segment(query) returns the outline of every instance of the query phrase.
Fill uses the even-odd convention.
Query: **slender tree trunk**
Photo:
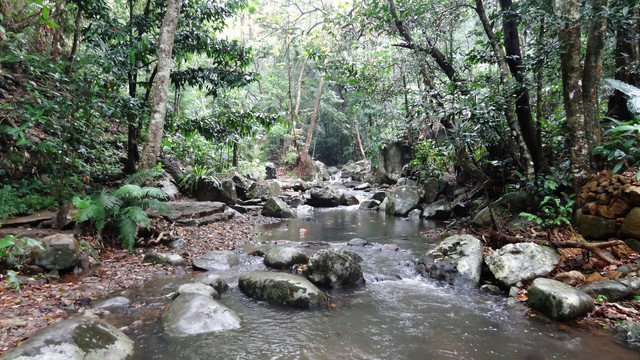
[[[542,58],[536,66],[536,123],[537,132],[536,136],[538,141],[542,148],[542,124],[543,110],[542,106],[543,102],[542,98],[543,96],[543,80],[544,58]],[[546,31],[543,18],[542,22],[540,26],[538,37],[538,43],[542,45]],[[544,148],[543,151],[544,154]]]
[[[361,155],[363,159],[366,159],[366,155],[364,150],[363,147],[358,127],[358,123],[356,120],[355,127],[357,139],[358,144]]]
[[[567,145],[569,149],[574,190],[577,190],[590,171],[590,150],[585,129],[585,121],[582,96],[582,84],[581,49],[580,0],[557,0],[560,22],[558,33],[560,44],[560,56],[563,90],[563,99],[566,117],[566,127]]]
[[[582,84],[582,89],[585,117],[585,126],[590,148],[600,145],[600,123],[598,93],[598,85],[602,71],[602,65],[608,16],[608,0],[592,0],[594,15],[589,26]]]
[[[309,150],[316,121],[318,116],[321,98],[325,80],[325,73],[323,70],[320,74],[320,78],[316,94],[315,102],[313,111],[311,115],[309,127],[307,134],[305,145],[303,152],[304,154],[308,154],[308,150]]]
[[[78,7],[74,23],[74,31],[72,43],[72,48],[68,59],[69,63],[67,67],[65,72],[67,75],[70,74],[72,69],[75,58],[76,53],[79,46],[82,21],[82,7],[78,6]]]
[[[530,102],[529,92],[524,83],[524,65],[522,56],[517,22],[511,13],[512,0],[500,0],[500,5],[503,12],[503,29],[507,63],[516,85],[515,96],[516,94],[515,108],[521,134],[533,161],[536,172],[546,171],[547,167],[543,152],[541,147],[537,140],[537,132],[533,120]]]
[[[534,167],[531,166],[532,160],[529,150],[523,138],[522,134],[514,116],[515,111],[514,104],[511,96],[506,96],[507,105],[505,111],[505,117],[511,133],[511,137],[517,146],[523,160],[522,162],[515,156],[512,157],[518,167],[526,173],[529,179],[534,178]],[[484,9],[482,0],[475,0],[476,5],[475,9],[480,19],[486,34],[492,47],[496,61],[498,65],[501,82],[503,86],[508,86],[509,82],[509,69],[505,58],[505,54],[497,39]]]
[[[301,95],[302,81],[304,77],[305,63],[303,59],[299,75],[297,80],[296,87],[296,97],[295,104],[291,113],[290,118],[292,126],[291,134],[292,138],[291,141],[294,146],[296,151],[298,151],[298,147],[296,137],[297,120],[299,112],[299,107],[301,99]],[[283,151],[283,155],[287,155],[289,143],[285,140],[285,145]]]
[[[130,109],[129,110],[127,118],[128,122],[127,137],[127,157],[124,169],[125,174],[129,174],[134,173],[137,169],[137,163],[140,159],[140,155],[138,147],[139,127],[137,127],[138,122],[138,114]],[[135,69],[135,58],[130,64],[131,69],[127,74],[128,82],[128,87],[129,95],[132,99],[136,98],[137,88],[137,73]],[[133,32],[133,25],[134,7],[133,0],[129,0],[129,48],[133,46],[134,37]]]
[[[160,153],[166,112],[167,98],[170,83],[171,63],[171,57],[175,34],[178,21],[181,0],[169,0],[167,8],[160,32],[156,81],[153,91],[153,100],[149,125],[147,133],[147,138],[143,150],[141,160],[141,166],[146,169],[154,166]]]

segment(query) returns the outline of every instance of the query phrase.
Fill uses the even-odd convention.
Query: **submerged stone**
[[[313,283],[325,286],[336,287],[350,285],[359,285],[365,282],[360,265],[358,264],[363,259],[358,255],[349,251],[329,249],[324,249],[318,251],[309,258],[308,267],[304,274]]]
[[[303,253],[297,249],[290,247],[277,246],[270,249],[266,254],[264,260],[264,264],[269,267],[276,269],[283,269],[288,268],[295,264],[306,264],[308,261],[308,257]]]
[[[277,304],[305,308],[313,308],[323,306],[327,303],[327,296],[309,281],[301,276],[277,272],[253,272],[245,274],[240,277],[238,282],[240,290],[248,296],[252,298]]]
[[[234,251],[212,251],[208,252],[203,255],[196,257],[193,261],[193,268],[208,271],[223,270],[227,270],[239,264],[239,260],[238,256]]]

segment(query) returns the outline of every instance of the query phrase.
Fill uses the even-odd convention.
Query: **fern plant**
[[[75,216],[76,221],[92,221],[95,227],[97,239],[101,242],[103,230],[107,224],[112,223],[117,227],[119,237],[122,241],[125,248],[131,250],[135,243],[138,227],[148,228],[151,222],[145,210],[156,211],[162,213],[170,213],[170,208],[159,200],[167,199],[167,194],[160,189],[152,187],[143,187],[133,184],[125,184],[112,193],[104,190],[97,196],[92,198],[88,196],[83,198],[75,196],[72,203],[77,207],[78,211]]]

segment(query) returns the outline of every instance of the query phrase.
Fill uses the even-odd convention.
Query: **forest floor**
[[[65,274],[57,281],[48,280],[41,276],[23,277],[20,291],[16,292],[3,281],[0,286],[0,355],[10,348],[17,346],[38,330],[53,322],[87,311],[92,311],[86,307],[94,299],[127,289],[141,287],[150,278],[192,271],[191,260],[199,255],[212,250],[235,250],[240,244],[253,240],[254,228],[258,225],[274,222],[273,218],[267,218],[255,214],[199,227],[176,227],[163,220],[155,226],[163,232],[173,232],[174,236],[183,238],[188,245],[180,249],[174,250],[162,245],[149,248],[136,248],[133,252],[106,245],[91,268]],[[188,265],[185,269],[162,264],[155,265],[142,263],[144,254],[150,252],[177,252],[185,259]],[[92,244],[96,241],[90,237],[84,238]]]
[[[199,227],[177,227],[163,220],[155,224],[157,229],[185,239],[188,245],[176,251],[163,245],[137,248],[132,252],[116,247],[105,246],[92,266],[83,270],[65,274],[58,280],[48,280],[41,276],[23,277],[20,293],[2,283],[0,289],[0,355],[10,348],[17,346],[38,330],[53,322],[81,313],[93,311],[86,306],[94,299],[127,289],[140,287],[151,278],[192,271],[191,260],[197,256],[212,250],[232,250],[253,239],[255,226],[274,222],[278,220],[254,214]],[[549,277],[570,270],[577,270],[584,274],[586,281],[596,278],[600,280],[620,276],[616,269],[626,263],[637,271],[638,253],[632,253],[615,265],[605,264],[598,258],[586,256],[582,249],[562,249],[563,261]],[[594,312],[574,322],[582,326],[605,328],[614,328],[622,321],[640,321],[640,300],[611,303],[606,301],[597,302]],[[144,253],[153,252],[178,252],[188,263],[187,268],[177,268],[163,264],[142,264]],[[453,229],[436,229],[427,234],[431,237],[454,233],[471,233],[485,240],[491,235],[466,228]],[[526,303],[526,290],[521,290],[516,299]],[[92,243],[96,240],[88,236],[84,240]],[[535,316],[535,312],[529,311],[529,315]]]

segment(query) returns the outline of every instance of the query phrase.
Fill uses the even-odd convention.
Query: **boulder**
[[[585,281],[585,277],[581,272],[574,270],[573,271],[563,272],[558,273],[554,278],[556,280],[564,283],[570,286],[574,286],[581,283]]]
[[[515,284],[519,281],[529,280],[548,275],[560,261],[561,257],[555,250],[532,243],[518,243],[514,244],[508,244],[494,252],[485,256],[485,261],[489,268],[496,278],[499,281],[505,286],[511,286]]]
[[[350,178],[354,181],[364,181],[365,177],[371,170],[371,163],[367,160],[360,160],[360,161],[342,166],[341,178],[346,179]]]
[[[179,220],[194,219],[202,218],[216,214],[219,214],[224,212],[226,208],[225,204],[221,202],[207,202],[185,201],[175,201],[167,203],[172,211],[168,217],[171,222],[175,222]]]
[[[234,181],[232,179],[228,179],[220,181],[210,178],[205,178],[199,181],[194,193],[195,198],[199,201],[217,201],[225,203],[227,205],[233,205],[237,203],[238,199]]]
[[[259,183],[252,189],[247,193],[247,199],[260,199],[263,201],[265,201],[272,197],[276,197],[282,195],[282,190],[279,183],[276,181],[270,180],[263,183]]]
[[[266,172],[265,179],[269,180],[270,179],[276,179],[277,177],[277,170],[275,166],[271,165],[267,165],[265,168],[265,174]]]
[[[372,199],[367,199],[369,200],[365,200],[361,203],[360,204],[359,209],[363,210],[374,209],[380,206],[380,201]]]
[[[606,296],[607,300],[613,302],[622,300],[631,299],[635,296],[640,295],[640,278],[629,278],[613,280],[597,281],[585,285],[579,288],[580,290],[595,298],[600,295]]]
[[[441,187],[443,184],[438,178],[433,177],[429,177],[423,181],[422,186],[424,193],[424,199],[427,204],[434,202],[442,190]],[[443,185],[446,186],[446,183]]]
[[[624,236],[640,239],[640,207],[634,207],[626,216],[623,221],[620,229],[620,233]]]
[[[255,299],[272,303],[297,307],[302,308],[315,308],[327,305],[327,299],[326,295],[310,282],[301,276],[277,272],[253,272],[251,273],[243,274],[239,279],[238,283],[240,290],[248,296]]]
[[[617,332],[626,340],[628,344],[640,347],[640,322],[629,321],[624,323],[617,328]]]
[[[113,326],[97,318],[81,317],[75,317],[49,325],[39,331],[18,347],[11,349],[3,355],[2,359],[57,359],[74,360],[97,359],[128,359],[133,356],[134,348],[134,342],[125,334]]]
[[[256,182],[248,178],[237,173],[232,176],[232,181],[234,182],[236,190],[237,197],[242,200],[248,200],[247,193],[251,190],[256,186]]]
[[[193,281],[201,283],[209,286],[214,288],[219,294],[221,294],[228,290],[229,287],[225,279],[218,275],[209,273],[204,273],[198,275],[194,277]]]
[[[186,266],[186,262],[180,255],[171,253],[147,253],[144,257],[142,263],[161,264],[169,264],[175,266]]]
[[[453,285],[468,285],[477,286],[479,282],[483,258],[483,250],[480,240],[470,235],[455,235],[447,238],[432,250],[428,251],[423,259],[418,263],[417,270],[424,275],[446,282]]]
[[[167,200],[172,201],[176,199],[181,196],[180,192],[177,186],[171,181],[167,179],[164,179],[157,182],[156,186],[163,190],[167,195]]]
[[[305,181],[301,179],[297,179],[293,181],[291,188],[291,189],[295,191],[299,191],[303,192],[307,191],[311,189],[311,185]]]
[[[411,161],[411,147],[399,142],[387,144],[379,149],[378,154],[377,182],[381,184],[395,184],[401,176],[403,167]]]
[[[266,254],[264,260],[264,264],[269,267],[276,269],[285,269],[290,267],[295,264],[306,264],[308,261],[308,257],[303,253],[296,248],[280,246],[277,246],[270,249]]]
[[[387,204],[384,210],[388,213],[397,216],[408,216],[406,215],[420,203],[420,196],[418,193],[417,188],[409,186],[398,186],[388,193],[385,200]]]
[[[451,212],[451,204],[446,200],[439,200],[430,204],[425,207],[422,213],[422,217],[429,219],[449,219]]]
[[[295,214],[283,200],[278,198],[272,197],[267,200],[261,212],[261,215],[269,217],[282,218],[295,218],[296,216]]]
[[[354,189],[360,191],[370,189],[372,188],[372,185],[370,183],[366,182],[360,184],[355,186]]]
[[[384,191],[377,191],[372,195],[371,199],[376,200],[380,202],[384,201],[387,195],[388,194]]]
[[[508,208],[510,215],[517,215],[523,211],[527,211],[529,207],[528,204],[529,202],[527,194],[521,191],[519,192],[506,193],[492,204],[492,209],[495,216],[500,218],[505,216]],[[474,217],[473,224],[483,227],[488,227],[492,225],[489,208],[485,207]]]
[[[310,198],[307,202],[308,205],[315,207],[336,207],[344,203],[345,203],[344,194],[337,190],[331,187],[325,186],[320,188],[312,188],[310,191]]]
[[[239,259],[237,254],[231,251],[211,251],[197,257],[193,261],[193,268],[206,271],[227,270],[239,264]]]
[[[60,233],[39,239],[44,248],[42,249],[35,247],[31,249],[31,256],[35,264],[47,270],[62,270],[72,268],[79,264],[81,260],[81,250],[79,245],[73,235]]]
[[[618,230],[618,226],[615,220],[592,215],[584,214],[582,209],[578,209],[574,216],[574,224],[578,231],[584,238],[597,240],[604,239],[608,239],[611,237],[615,236]]]
[[[361,268],[358,263],[363,260],[360,256],[352,252],[342,250],[326,249],[318,251],[309,258],[308,267],[303,274],[312,282],[323,286],[334,287],[365,284]]]
[[[178,295],[189,294],[198,294],[218,299],[219,295],[215,289],[211,286],[200,282],[190,283],[183,284],[179,286],[176,292]]]
[[[564,321],[570,320],[586,314],[590,312],[594,309],[594,301],[589,295],[583,292],[561,282],[555,280],[544,278],[538,278],[533,281],[527,292],[528,300],[528,304],[534,309],[539,311],[555,320]]]
[[[228,330],[237,329],[241,327],[242,320],[234,311],[219,303],[210,296],[194,293],[186,293],[178,296],[171,304],[163,314],[161,320],[165,334],[169,336],[182,336],[216,332]]]

